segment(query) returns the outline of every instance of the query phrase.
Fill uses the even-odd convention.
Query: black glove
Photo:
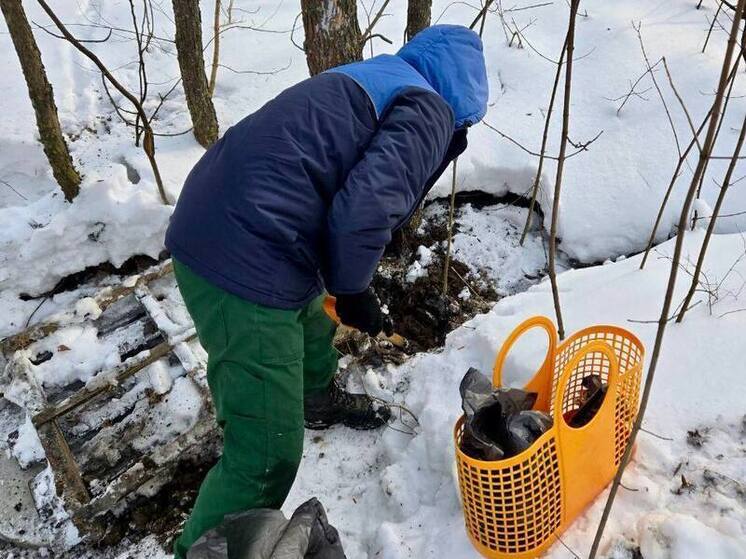
[[[424,191],[426,192],[430,190],[454,159],[463,153],[468,145],[467,136],[467,128],[462,128],[455,131],[442,161],[440,165],[425,183]]]
[[[379,300],[374,291],[370,287],[364,291],[356,294],[336,295],[336,310],[342,324],[352,327],[373,336],[384,330],[387,335],[393,334],[392,322],[382,313]]]
[[[468,129],[464,127],[456,130],[454,133],[445,155],[444,160],[450,162],[463,153],[466,149],[468,144],[467,137],[467,133]]]

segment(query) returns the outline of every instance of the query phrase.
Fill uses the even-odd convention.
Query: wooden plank
[[[131,285],[121,284],[117,286],[105,289],[95,298],[99,307],[103,310],[123,297],[134,292],[136,288],[155,280],[164,277],[173,272],[173,266],[170,259],[150,271],[142,274]],[[8,358],[16,351],[27,347],[33,343],[53,333],[67,324],[61,324],[55,320],[35,325],[18,333],[0,340],[0,351]]]
[[[45,408],[34,416],[32,420],[37,428],[83,405],[95,397],[113,392],[114,387],[146,367],[170,353],[176,344],[190,341],[196,338],[196,334],[192,328],[181,338],[172,343],[163,342],[152,349],[144,357],[138,356],[109,371],[100,373],[97,377],[97,382],[83,388],[71,396],[56,404]]]
[[[81,475],[80,471],[68,444],[57,422],[51,421],[37,428],[38,435],[50,466],[54,474],[58,494],[62,495],[66,505],[74,510],[89,502],[91,497]]]

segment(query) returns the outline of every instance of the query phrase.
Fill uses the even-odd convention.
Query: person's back
[[[376,115],[366,95],[355,82],[340,74],[326,73],[293,86],[234,126],[208,151],[191,172],[185,184],[168,232],[167,246],[174,255],[203,276],[229,291],[258,303],[281,308],[300,308],[321,291],[322,283],[317,273],[324,235],[321,224],[339,186],[362,155],[376,128]]]
[[[182,191],[165,241],[170,252],[200,275],[228,291],[253,302],[277,308],[300,308],[326,289],[346,294],[365,288],[392,230],[404,223],[425,193],[426,184],[441,162],[455,129],[480,120],[485,110],[486,93],[481,44],[475,34],[457,26],[435,26],[417,36],[396,55],[386,55],[334,69],[293,86],[235,125],[209,150],[191,172]],[[337,234],[359,236],[359,247],[352,246],[339,255]],[[335,216],[335,195],[358,185],[363,192],[343,192],[347,200],[337,200],[340,211],[355,213]],[[445,93],[440,95],[430,82]]]

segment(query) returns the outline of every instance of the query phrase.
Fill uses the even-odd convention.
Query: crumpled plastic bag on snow
[[[280,511],[272,509],[255,509],[226,516],[223,522],[217,527],[209,531],[196,541],[187,554],[187,559],[346,559],[337,530],[329,524],[323,506],[316,498],[312,498],[298,507],[288,521]]]

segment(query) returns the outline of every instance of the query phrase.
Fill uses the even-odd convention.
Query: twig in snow
[[[544,162],[546,155],[546,150],[551,119],[559,83],[564,58],[567,45],[567,34],[566,34],[556,71],[544,124],[539,161],[531,190],[531,197],[528,214],[520,240],[518,245],[523,246],[530,228],[540,185]]]
[[[642,23],[638,21],[638,25],[632,24],[636,32],[645,63],[652,81],[664,108],[675,141],[678,154],[681,155],[681,148],[679,140],[673,120],[667,104],[656,78],[653,66],[651,66],[645,47],[641,32]],[[661,57],[655,65],[657,65],[664,60]]]
[[[637,97],[647,101],[648,99],[642,95],[648,92],[652,88],[649,88],[641,92],[635,90],[640,83],[648,74],[652,74],[654,70],[661,62],[659,59],[655,64],[651,65],[648,63],[645,70],[634,82],[630,82],[630,87],[629,92],[616,98],[606,99],[614,102],[617,101],[622,100],[622,102],[617,109],[616,113],[618,117],[630,98]]]
[[[536,157],[554,160],[559,160],[559,156],[549,155],[531,150],[504,132],[498,129],[483,119],[482,124],[495,132],[503,138],[514,144],[523,151],[528,154]],[[577,147],[577,150],[565,156],[565,160],[571,158],[587,150],[590,145],[602,135],[603,130],[598,133],[590,140],[586,142],[580,142],[576,144],[569,142],[573,145]]]
[[[640,324],[658,324],[660,320],[651,319],[647,320],[641,319],[629,319],[628,317],[627,322],[631,323]],[[682,303],[679,303],[673,313],[667,318],[667,322],[672,322],[676,317],[678,312],[681,307]],[[697,301],[691,308],[695,307],[701,303],[701,301]],[[682,268],[682,271],[688,271]]]
[[[718,218],[725,218],[746,215],[746,211],[741,211],[727,214],[722,214],[718,215]],[[699,216],[694,219],[701,220],[710,219],[714,216],[712,215],[708,216]],[[733,185],[739,181],[734,181],[729,184]],[[744,178],[746,177],[741,177]]]
[[[571,0],[566,45],[566,55],[563,108],[561,139],[556,172],[554,194],[552,208],[549,247],[549,257],[548,268],[557,323],[558,335],[560,340],[564,339],[565,333],[556,274],[557,231],[562,180],[569,134],[569,124],[575,32],[576,21],[580,0]]]
[[[609,494],[589,555],[589,559],[595,559],[624,470],[629,462],[636,437],[642,425],[656,371],[674,292],[684,240],[684,231],[686,227],[692,202],[696,191],[696,187],[705,164],[714,144],[717,125],[731,67],[731,62],[736,43],[740,20],[744,12],[746,0],[739,0],[728,41],[721,71],[716,95],[712,108],[712,115],[697,166],[682,207],[679,219],[679,233],[676,239],[671,267],[648,372],[646,377],[639,410],[634,422],[626,447],[615,476]]]
[[[711,35],[715,24],[723,6],[723,2],[721,1],[718,6],[717,10],[710,24],[704,43],[702,49],[702,53],[704,53],[708,44]],[[699,9],[699,4],[696,8]],[[702,1],[700,0],[700,5]]]
[[[8,182],[2,179],[0,179],[0,183],[4,184],[6,186],[24,200],[28,201],[28,198],[27,198],[17,190]]]
[[[732,177],[746,136],[746,116],[743,121],[737,142],[730,163],[728,167],[715,205],[712,212],[712,217],[709,222],[708,227],[699,254],[688,293],[685,298],[684,304],[680,313],[676,320],[677,324],[683,320],[689,304],[697,288],[705,257],[723,202],[730,186]]]
[[[44,296],[42,299],[29,316],[27,320],[26,321],[24,328],[28,328],[33,317],[41,307],[49,298],[49,296]]]
[[[685,104],[682,97],[674,83],[672,76],[665,57],[662,57],[664,68],[669,84],[681,107],[685,115],[691,131],[693,134],[699,150],[701,150],[698,135],[694,126],[690,113]]]
[[[639,430],[656,438],[667,441],[671,441],[675,440],[673,438],[660,435],[649,430],[641,427]]]
[[[450,202],[448,228],[447,247],[444,262],[443,276],[442,293],[443,297],[447,297],[448,283],[448,271],[450,267],[450,261],[453,233],[453,229],[455,205],[456,184],[457,176],[457,165],[458,157],[453,161],[452,170],[452,186]]]
[[[579,555],[573,550],[563,541],[559,535],[555,534],[556,539],[561,543],[563,547],[569,551],[573,556],[576,559],[581,559]]]
[[[479,294],[461,274],[452,266],[450,266],[450,270],[454,272],[454,273],[462,282],[473,295],[483,303],[487,303]]]

